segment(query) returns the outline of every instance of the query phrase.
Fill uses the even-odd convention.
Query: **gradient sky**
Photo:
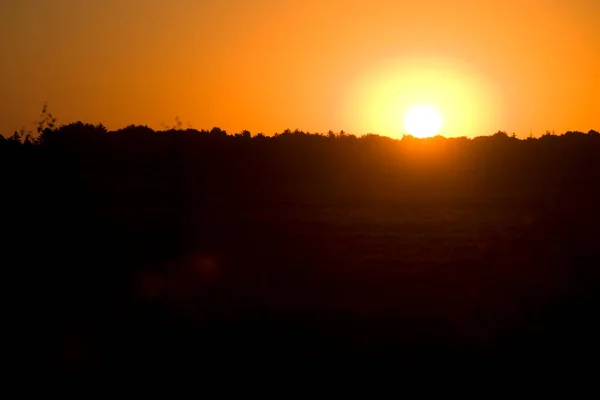
[[[198,129],[218,126],[232,133],[243,129],[270,134],[288,128],[324,132],[330,129],[362,134],[369,132],[401,137],[403,112],[413,104],[432,104],[439,108],[444,117],[444,136],[474,136],[505,130],[526,137],[531,131],[536,137],[548,130],[560,131],[600,129],[600,0],[396,0],[340,1],[227,0],[1,0],[0,5],[0,131],[6,135],[23,127],[31,130],[45,100],[60,124],[76,121],[105,124],[110,130],[137,123],[159,128],[163,123],[174,126],[176,117]]]

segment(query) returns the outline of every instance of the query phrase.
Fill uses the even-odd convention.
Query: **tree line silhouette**
[[[110,132],[103,126],[79,122],[53,128],[53,119],[40,123],[38,138],[17,133],[0,141],[3,157],[7,164],[34,164],[43,158],[54,154],[70,176],[76,174],[95,199],[116,192],[134,201],[197,204],[204,202],[239,202],[248,204],[269,201],[306,202],[410,199],[415,196],[462,197],[476,194],[496,198],[520,196],[523,201],[533,198],[579,193],[582,199],[596,194],[591,178],[598,170],[599,133],[593,130],[586,133],[569,131],[559,136],[548,133],[537,139],[520,140],[503,132],[471,139],[437,137],[421,140],[407,135],[400,140],[369,134],[359,137],[344,132],[321,134],[287,130],[269,137],[259,134],[253,137],[248,130],[231,135],[217,127],[210,130],[174,129],[155,131],[145,126],[130,126]]]
[[[471,276],[473,282],[496,282],[495,274],[506,274],[505,281],[535,282],[547,289],[532,289],[532,293],[548,291],[570,293],[556,304],[569,311],[553,312],[543,325],[563,323],[566,314],[579,316],[578,324],[587,325],[586,313],[598,304],[598,245],[594,241],[600,225],[600,134],[595,130],[520,140],[501,131],[487,137],[417,139],[408,135],[398,140],[372,134],[358,137],[341,131],[322,134],[288,130],[268,136],[243,131],[232,135],[217,127],[210,130],[172,128],[160,131],[133,125],[115,131],[82,122],[59,126],[45,108],[36,135],[22,131],[0,140],[5,261],[21,335],[32,339],[34,351],[51,354],[49,360],[63,359],[76,340],[87,340],[86,349],[73,352],[110,365],[118,360],[149,360],[143,346],[186,337],[174,353],[206,357],[208,350],[195,342],[190,332],[222,345],[211,354],[217,359],[225,347],[231,353],[257,356],[247,340],[236,347],[224,338],[237,329],[263,346],[261,356],[280,339],[272,336],[273,326],[285,326],[283,337],[294,342],[296,358],[319,351],[345,355],[352,346],[316,334],[306,327],[323,325],[342,336],[356,328],[357,310],[372,308],[364,325],[381,326],[381,319],[403,339],[386,337],[383,343],[411,343],[398,351],[420,357],[424,348],[433,355],[457,343],[434,334],[445,330],[418,313],[400,324],[398,314],[383,310],[406,300],[388,300],[381,288],[389,288],[431,308],[441,307],[444,294],[461,297],[445,284],[457,278],[431,266],[449,262],[458,276]],[[380,278],[397,265],[415,265],[432,285],[424,300],[408,278]],[[334,299],[346,298],[343,308],[350,313],[326,314]],[[490,220],[508,232],[508,239],[490,232]],[[466,251],[462,232],[468,232],[475,247]],[[159,359],[175,358],[163,345]],[[465,211],[467,217],[451,220],[447,228],[444,221]],[[305,316],[309,308],[327,316]],[[432,247],[413,256],[413,251],[431,243]],[[570,284],[558,283],[567,270]],[[272,302],[285,311],[276,317]],[[520,333],[516,342],[532,345]],[[442,240],[436,232],[452,229]],[[409,333],[416,325],[428,332]],[[428,251],[446,258],[436,262]],[[471,291],[479,283],[463,283]],[[472,265],[487,265],[479,273]],[[547,334],[545,344],[557,338]],[[499,247],[510,241],[510,250]],[[361,299],[360,308],[351,298]]]

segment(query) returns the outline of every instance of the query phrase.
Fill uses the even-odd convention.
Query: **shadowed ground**
[[[597,210],[598,189],[591,184],[599,175],[600,169],[576,151],[569,155],[582,166],[552,176],[530,169],[519,178],[518,167],[489,169],[479,178],[471,172],[419,172],[423,185],[390,178],[378,157],[369,159],[370,172],[348,176],[330,160],[323,172],[307,170],[294,179],[293,165],[269,150],[268,174],[227,173],[214,157],[208,174],[193,160],[213,153],[199,151],[198,157],[159,162],[156,172],[144,172],[146,157],[125,152],[116,144],[110,157],[79,157],[89,150],[69,151],[46,144],[7,153],[24,163],[20,172],[4,179],[10,193],[20,193],[23,205],[5,209],[5,220],[12,229],[7,245],[16,333],[28,340],[32,360],[76,370],[92,368],[156,368],[193,362],[214,368],[232,363],[251,366],[261,359],[280,365],[362,365],[366,362],[422,363],[463,360],[492,363],[518,359],[520,363],[555,363],[559,360],[577,360],[597,354],[595,311],[598,305],[600,215]],[[468,152],[477,168],[487,164]],[[306,159],[318,151],[337,153],[333,149],[306,151]]]

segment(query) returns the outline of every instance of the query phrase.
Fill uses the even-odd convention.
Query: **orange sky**
[[[31,130],[45,100],[61,124],[76,121],[103,123],[111,129],[139,123],[161,129],[161,122],[173,126],[176,115],[198,129],[218,126],[232,133],[243,129],[270,134],[288,128],[324,132],[330,129],[360,134],[371,132],[397,137],[402,135],[402,117],[408,106],[423,103],[435,105],[444,116],[444,136],[474,136],[504,130],[526,137],[532,131],[537,136],[547,131],[600,129],[600,0],[417,0],[319,1],[247,0],[2,0],[0,7],[0,131],[6,135],[23,126]]]

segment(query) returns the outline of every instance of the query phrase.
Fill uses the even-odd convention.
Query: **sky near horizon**
[[[134,123],[158,128],[175,125],[175,117],[199,130],[217,126],[230,132],[248,131],[270,134],[289,128],[315,132],[344,130],[355,134],[376,133],[398,138],[403,134],[402,116],[413,105],[432,105],[440,111],[444,121],[441,133],[446,136],[477,136],[504,130],[522,137],[547,131],[600,129],[600,0],[418,0],[338,0],[0,0],[0,132],[7,135],[23,127],[32,130],[45,101],[60,125],[79,120],[117,129]]]

